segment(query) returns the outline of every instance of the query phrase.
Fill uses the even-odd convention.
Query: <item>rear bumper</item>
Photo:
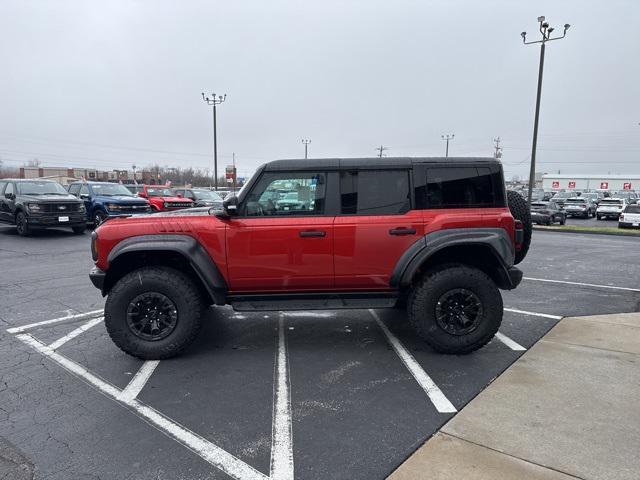
[[[540,222],[545,223],[551,221],[551,216],[547,214],[533,213],[532,211],[531,216],[532,222]]]
[[[89,274],[90,279],[94,286],[100,290],[104,294],[103,289],[105,281],[106,276],[106,272],[103,271],[97,267],[93,267]]]
[[[620,228],[640,228],[640,222],[626,222],[619,221],[618,226]]]

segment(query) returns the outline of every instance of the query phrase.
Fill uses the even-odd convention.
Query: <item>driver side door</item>
[[[239,207],[238,215],[227,222],[226,234],[227,264],[230,289],[234,292],[272,292],[332,289],[334,282],[333,253],[333,217],[326,209],[327,172],[314,172],[264,172]]]

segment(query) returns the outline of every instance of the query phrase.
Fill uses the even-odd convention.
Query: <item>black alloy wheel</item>
[[[103,213],[98,211],[94,215],[94,226],[97,227],[103,223],[106,217]]]
[[[465,335],[476,329],[483,313],[482,308],[482,303],[478,297],[472,291],[462,288],[446,291],[437,301],[435,311],[437,324],[446,332],[453,335]]]
[[[20,236],[25,236],[29,235],[30,231],[26,216],[23,212],[19,212],[16,217],[16,227],[17,231]]]
[[[156,341],[164,339],[173,332],[176,327],[178,320],[177,308],[173,301],[161,293],[152,291],[140,294],[131,300],[127,308],[126,315],[127,324],[132,333],[136,336],[147,341]]]

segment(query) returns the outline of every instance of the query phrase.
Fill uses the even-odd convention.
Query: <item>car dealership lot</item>
[[[635,281],[640,270],[636,238],[535,232],[531,252],[521,266],[526,278],[517,290],[503,293],[506,309],[500,338],[467,357],[435,354],[411,332],[401,313],[393,310],[305,312],[237,313],[227,308],[209,310],[203,331],[194,346],[177,359],[146,363],[123,354],[111,343],[99,318],[104,300],[87,279],[91,265],[88,236],[78,237],[64,230],[41,232],[30,238],[19,238],[12,228],[0,227],[0,261],[3,279],[0,290],[0,435],[32,462],[43,478],[194,478],[305,478],[383,478],[470,400],[544,334],[561,316],[640,311],[640,292]],[[62,318],[67,319],[22,330],[25,325]]]

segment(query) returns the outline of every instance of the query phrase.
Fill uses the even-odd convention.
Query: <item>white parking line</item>
[[[456,409],[410,353],[404,346],[397,337],[393,335],[379,317],[375,311],[370,309],[371,314],[384,333],[392,347],[412,375],[425,392],[439,413],[456,413]]]
[[[67,321],[71,321],[78,320],[95,316],[99,316],[103,314],[103,309],[97,310],[79,314],[68,315],[66,316],[44,321],[34,323],[12,328],[7,329],[7,332],[15,334],[16,333],[20,333],[32,328],[38,327],[39,326],[53,324]]]
[[[534,312],[526,311],[517,309],[507,308],[503,308],[503,310],[509,312],[522,314],[526,315],[535,316],[557,320],[559,320],[563,318],[562,316],[553,315],[549,314]]]
[[[63,345],[94,326],[102,322],[104,318],[102,316],[97,318],[93,319],[79,327],[75,329],[68,334],[62,337],[49,345],[49,347],[54,351],[58,349]]]
[[[294,480],[294,470],[292,436],[291,402],[288,369],[288,359],[283,316],[281,312],[278,324],[278,347],[276,353],[274,391],[274,400],[270,473],[270,479]]]
[[[125,402],[131,401],[137,397],[149,379],[160,362],[160,361],[155,360],[153,361],[145,361],[141,367],[130,382],[118,396],[118,400]]]
[[[124,401],[119,398],[122,391],[111,384],[99,378],[80,365],[54,351],[53,349],[37,340],[29,334],[22,333],[15,336],[20,340],[71,373],[93,386],[107,396],[129,408],[153,426],[159,430],[191,450],[202,458],[234,479],[243,480],[267,480],[268,477],[228,452],[154,410],[135,399]]]
[[[529,277],[523,277],[524,280],[536,281],[543,282],[563,284],[592,287],[598,288],[628,291],[636,292],[640,292],[640,289],[607,285],[595,284],[569,281],[548,279]]]
[[[517,351],[526,351],[526,348],[516,342],[510,338],[503,334],[499,332],[495,333],[495,338],[502,342],[504,344],[512,350]]]

